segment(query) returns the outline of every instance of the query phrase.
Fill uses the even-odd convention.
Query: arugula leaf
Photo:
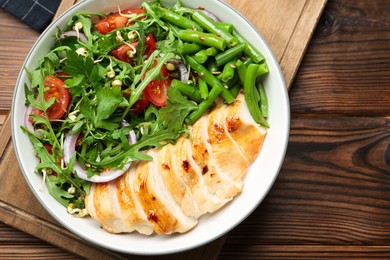
[[[91,19],[88,18],[82,15],[78,15],[78,21],[83,25],[82,29],[85,35],[88,39],[88,43],[92,43],[91,24],[92,26]]]
[[[47,175],[46,178],[46,182],[49,194],[50,194],[59,202],[64,206],[67,207],[69,204],[69,199],[74,198],[74,196],[69,193],[61,188],[61,187],[56,184],[58,184],[58,180],[56,176],[52,175]]]
[[[140,140],[139,139],[137,143],[130,145],[128,149],[120,152],[120,153],[114,156],[107,156],[99,162],[90,162],[92,165],[100,167],[116,168],[120,168],[124,165],[129,161],[140,160],[151,160],[152,158],[141,151],[144,149],[155,147],[160,147],[166,144],[167,142],[176,140],[178,133],[171,132],[166,130],[162,130],[150,135],[144,134]]]
[[[178,89],[171,87],[167,91],[168,98],[166,106],[160,110],[160,114],[164,121],[164,126],[166,126],[169,131],[176,132],[180,132],[183,127],[185,119],[191,111],[195,110],[199,107],[182,95]]]
[[[168,30],[168,29],[164,22],[160,19],[159,15],[155,12],[153,10],[149,4],[146,1],[142,3],[142,7],[146,9],[148,15],[150,15],[155,21],[158,25],[166,31]]]
[[[87,96],[83,97],[82,101],[80,104],[80,111],[87,119],[91,121],[96,128],[101,128],[109,130],[113,130],[119,127],[119,123],[106,120],[114,113],[117,108],[123,101],[123,97],[119,86],[115,87],[106,86],[102,87],[98,87],[96,90],[96,95],[94,99],[90,100]]]
[[[68,183],[75,187],[79,194],[86,194],[82,187],[86,185],[83,180],[82,180],[77,177],[71,175],[74,166],[75,160],[75,153],[71,158],[66,168],[60,167],[56,162],[58,154],[54,153],[50,154],[40,141],[33,135],[29,134],[29,138],[33,145],[38,157],[40,160],[36,168],[37,171],[44,169],[51,169],[58,174],[58,178],[57,183],[61,184]]]
[[[42,70],[38,69],[32,72],[32,81],[31,83],[32,87],[42,87],[43,89],[44,83],[44,74],[43,76]]]
[[[68,51],[67,54],[67,58],[64,63],[64,66],[63,71],[73,76],[78,75],[84,75],[86,78],[92,82],[95,82],[96,78],[95,74],[92,73],[94,69],[94,62],[92,58],[88,56],[86,57],[80,55],[73,51]]]

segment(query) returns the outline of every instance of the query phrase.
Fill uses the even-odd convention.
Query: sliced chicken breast
[[[147,154],[154,159],[151,161],[141,161],[136,169],[136,177],[134,183],[134,187],[135,193],[149,221],[154,226],[154,231],[158,234],[170,234],[174,232],[178,232],[182,233],[187,231],[197,224],[197,219],[184,215],[180,207],[175,200],[165,184],[161,175],[158,171],[156,149],[150,149]]]
[[[242,190],[242,184],[240,181],[236,182],[225,172],[220,168],[225,166],[219,164],[220,158],[215,158],[215,155],[213,151],[217,144],[211,145],[208,128],[209,124],[214,124],[216,117],[214,116],[205,115],[194,124],[191,130],[191,140],[192,158],[201,170],[201,179],[202,177],[209,192],[222,200],[230,200]],[[224,146],[226,147],[220,147],[221,151],[227,159],[232,157],[226,157],[227,154],[225,148],[229,149],[231,148]],[[214,139],[214,135],[210,137]]]
[[[247,107],[243,93],[240,93],[232,104],[227,107],[226,117],[226,124],[228,132],[235,141],[240,148],[243,153],[250,163],[257,157],[264,141],[267,131],[267,129],[257,124],[253,119]]]
[[[173,149],[173,155],[174,163],[177,167],[177,170],[181,177],[189,188],[192,194],[193,198],[197,204],[199,208],[201,214],[208,212],[214,212],[225,204],[228,200],[219,198],[215,195],[209,192],[208,188],[202,175],[202,171],[196,163],[193,158],[190,139],[183,137],[179,138]]]
[[[144,212],[142,207],[135,194],[134,187],[134,183],[136,175],[136,170],[138,163],[133,163],[129,170],[116,181],[117,193],[118,200],[122,216],[126,221],[126,231],[122,232],[131,232],[135,230],[142,234],[151,234],[154,230],[152,225],[147,218],[146,214]]]
[[[179,204],[183,212],[187,216],[194,217],[196,218],[200,216],[199,208],[191,193],[190,189],[183,180],[180,175],[178,171],[176,166],[176,162],[173,162],[172,155],[173,145],[169,144],[157,150],[157,161],[158,171],[161,175],[163,179],[165,184],[177,203]]]
[[[249,161],[244,155],[227,130],[225,118],[226,118],[227,106],[223,104],[216,107],[209,115],[207,127],[207,131],[211,152],[216,166],[220,171],[228,176],[242,187],[242,181],[241,177],[245,174],[249,165]]]
[[[121,229],[123,225],[120,214],[118,211],[117,203],[118,205],[117,199],[113,200],[112,192],[115,192],[115,187],[112,182],[108,182],[100,185],[95,185],[95,188],[93,190],[93,201],[92,201],[96,218],[99,219],[104,229],[112,233],[118,233],[122,232]]]

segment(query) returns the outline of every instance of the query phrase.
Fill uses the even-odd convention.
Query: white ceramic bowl
[[[19,128],[24,123],[25,104],[24,84],[29,81],[23,69],[18,78],[13,99],[12,116],[12,131],[14,145],[18,161],[25,178],[36,197],[49,213],[62,225],[84,239],[102,247],[121,252],[133,254],[155,255],[172,253],[186,250],[203,245],[223,235],[241,222],[256,208],[266,195],[276,178],[281,167],[287,146],[289,131],[289,108],[288,95],[281,70],[270,48],[255,27],[239,13],[222,1],[214,0],[183,0],[184,4],[194,8],[201,6],[214,13],[224,21],[233,23],[239,32],[260,50],[267,60],[270,72],[264,81],[269,101],[269,123],[271,127],[259,156],[251,166],[244,178],[245,185],[241,194],[216,213],[203,216],[199,219],[199,224],[193,229],[185,234],[145,236],[136,233],[116,235],[108,233],[100,228],[100,224],[89,218],[83,219],[73,217],[67,213],[65,208],[58,203],[42,186],[42,178],[34,170],[37,160],[32,145],[27,136]],[[72,15],[80,11],[97,12],[108,12],[117,10],[117,4],[124,8],[139,6],[143,0],[124,0],[108,1],[88,0],[79,3],[67,11],[44,31],[31,50],[26,59],[24,65],[30,71],[36,68],[41,57],[48,53],[57,27],[63,28]],[[172,3],[176,0],[164,0],[163,4]]]

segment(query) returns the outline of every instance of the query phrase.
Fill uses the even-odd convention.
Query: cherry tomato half
[[[128,22],[129,18],[121,15],[120,16],[119,12],[114,12],[116,13],[111,14],[106,17],[103,18],[95,24],[96,27],[101,34],[105,34],[118,28],[121,28],[126,26]],[[139,8],[132,8],[121,11],[121,13],[126,15],[131,14],[140,14],[145,13],[145,9]]]
[[[44,86],[49,89],[44,92],[44,97],[47,102],[54,97],[55,100],[52,106],[48,108],[46,112],[49,120],[56,120],[61,118],[66,112],[69,104],[70,98],[70,94],[68,89],[64,87],[64,82],[60,79],[54,76],[47,76],[44,80]],[[37,109],[33,109],[32,113],[39,116],[43,116],[43,111]]]
[[[143,94],[141,99],[140,99],[134,103],[135,104],[131,107],[130,111],[137,115],[139,114],[147,108],[149,104],[149,101],[147,97]]]
[[[133,48],[130,46],[125,44],[116,48],[110,52],[110,54],[119,60],[126,62],[127,62],[133,65],[134,62],[133,59],[129,57],[129,51],[133,51]],[[148,34],[146,38],[145,45],[146,45],[145,54],[148,58],[156,49],[156,45],[155,40],[152,34]],[[138,43],[139,42],[135,42],[130,44],[135,48],[137,47]]]
[[[133,50],[130,46],[126,45],[121,45],[110,52],[110,54],[116,58],[117,59],[132,64],[135,62],[132,60],[133,59],[129,57],[128,52]],[[132,42],[132,46],[136,47],[137,43],[137,42],[133,43]]]
[[[152,80],[147,86],[144,91],[144,95],[148,98],[150,102],[157,106],[164,106],[166,105],[167,97],[167,91],[171,83],[171,79],[169,78],[167,79],[160,79]]]
[[[167,69],[166,69],[165,65],[162,65],[160,72],[160,76],[164,78],[162,79],[157,79],[153,80],[148,84],[143,92],[150,102],[157,106],[164,106],[166,105],[167,97],[167,91],[170,85],[172,80]],[[157,65],[155,61],[155,63],[153,67]]]

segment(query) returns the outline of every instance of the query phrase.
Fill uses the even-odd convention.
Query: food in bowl
[[[77,13],[56,36],[56,41],[51,51],[41,61],[38,68],[29,73],[31,90],[26,89],[27,112],[24,130],[28,134],[40,161],[35,170],[43,174],[49,193],[68,209],[69,213],[79,216],[90,215],[101,223],[106,230],[115,233],[137,231],[143,234],[185,232],[194,226],[201,215],[218,210],[242,190],[242,177],[251,162],[257,157],[267,131],[268,101],[261,79],[269,72],[264,57],[234,29],[234,25],[221,22],[212,14],[202,8],[191,9],[178,3],[171,8],[166,8],[157,1],[151,3],[144,2],[140,8],[126,9],[107,15]]]

